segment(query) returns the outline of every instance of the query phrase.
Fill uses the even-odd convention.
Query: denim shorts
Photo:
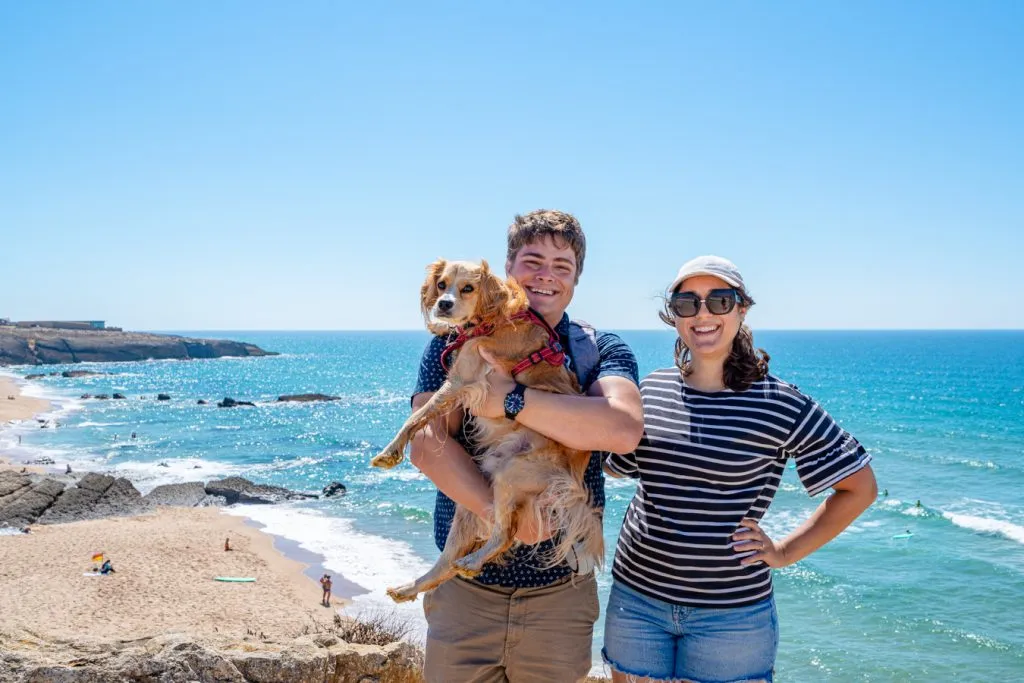
[[[681,606],[647,596],[615,580],[612,586],[606,612],[603,659],[618,672],[664,680],[683,680],[695,683],[740,683],[750,681],[772,681],[779,636],[777,614],[773,596],[752,605],[732,608],[706,608]]]

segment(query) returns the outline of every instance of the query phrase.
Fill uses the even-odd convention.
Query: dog
[[[467,578],[480,574],[485,563],[499,561],[513,545],[522,515],[533,514],[554,532],[555,550],[542,560],[546,566],[556,566],[574,554],[580,565],[601,566],[605,554],[600,512],[592,507],[589,494],[581,482],[592,453],[568,448],[512,420],[477,418],[473,433],[480,448],[475,459],[492,484],[494,495],[494,519],[485,521],[459,505],[442,553],[431,570],[411,583],[386,591],[396,603],[411,600],[457,575]],[[413,436],[434,420],[460,407],[471,411],[481,406],[487,397],[489,364],[480,354],[481,348],[526,386],[562,394],[581,394],[576,376],[565,365],[556,334],[529,306],[525,291],[514,279],[503,280],[491,272],[486,261],[481,263],[437,261],[428,267],[421,293],[421,306],[426,325],[434,334],[459,333],[446,349],[441,363],[451,363],[447,380],[425,405],[413,413],[392,441],[370,463],[387,469],[398,464]]]

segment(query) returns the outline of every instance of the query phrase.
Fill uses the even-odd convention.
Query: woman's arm
[[[741,522],[742,529],[733,534],[733,540],[744,541],[733,548],[737,552],[757,551],[752,555],[742,558],[741,564],[749,564],[761,561],[774,568],[788,566],[806,557],[836,537],[873,503],[877,496],[877,482],[869,464],[833,485],[836,492],[822,502],[811,516],[783,540],[776,542],[767,535],[753,519],[746,519]]]

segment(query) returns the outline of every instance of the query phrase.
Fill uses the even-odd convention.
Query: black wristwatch
[[[527,387],[520,383],[516,383],[514,389],[507,394],[504,400],[505,417],[513,422],[525,406],[525,391]]]

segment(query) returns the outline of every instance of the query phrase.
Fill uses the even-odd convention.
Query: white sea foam
[[[175,458],[157,462],[124,461],[119,463],[107,472],[128,478],[142,494],[146,494],[157,486],[198,480],[207,481],[211,479],[235,475],[242,476],[249,468],[227,463],[197,458]]]
[[[349,611],[354,615],[362,611],[395,610],[415,625],[415,637],[423,639],[426,626],[419,601],[396,605],[386,596],[385,588],[406,583],[427,570],[430,565],[405,542],[376,536],[355,530],[351,519],[328,516],[316,510],[287,504],[273,506],[239,505],[224,509],[226,513],[250,518],[264,525],[264,531],[296,541],[304,549],[323,556],[323,566],[364,588],[369,592],[354,597],[354,606]]]
[[[1008,521],[993,519],[971,515],[944,512],[943,516],[957,526],[979,532],[999,535],[1018,543],[1024,544],[1024,526],[1018,525]]]

